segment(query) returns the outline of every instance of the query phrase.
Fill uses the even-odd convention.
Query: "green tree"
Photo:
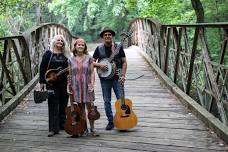
[[[129,16],[130,12],[127,7],[126,2],[125,0],[109,0],[105,1],[101,0],[64,0],[66,1],[58,0],[54,0],[53,2],[49,4],[50,11],[57,15],[62,14],[66,14],[67,26],[75,35],[82,35],[88,39],[86,40],[94,40],[98,38],[98,34],[102,27],[107,26],[109,26],[119,33],[120,32],[121,32],[128,27],[127,26],[128,22],[135,16]]]
[[[1,13],[0,18],[0,35],[1,37],[9,35],[16,35],[36,25],[41,22],[42,14],[42,9],[44,10],[49,8],[45,7],[45,0],[8,0],[6,1],[4,0],[0,2],[4,5],[1,5],[0,9]]]
[[[195,19],[194,11],[192,8],[191,3],[190,1],[180,0],[139,0],[141,1],[136,1],[138,2],[136,6],[138,9],[140,16],[145,17],[152,17],[158,19],[161,23],[168,24],[186,23],[193,22]]]

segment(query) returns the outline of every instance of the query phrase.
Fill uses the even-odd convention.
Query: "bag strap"
[[[47,69],[46,67],[46,71],[47,71],[50,65],[51,60],[53,55],[53,54],[50,50],[51,54],[50,59],[49,58]],[[44,91],[44,85],[41,89],[41,91]]]
[[[48,69],[50,65],[51,60],[53,56],[53,54],[50,50],[51,54],[48,64],[46,71],[47,69],[48,71]]]

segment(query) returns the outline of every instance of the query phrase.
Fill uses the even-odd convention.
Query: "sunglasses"
[[[102,36],[112,36],[112,34],[105,34]]]

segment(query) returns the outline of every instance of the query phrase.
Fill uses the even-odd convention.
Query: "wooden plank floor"
[[[185,109],[174,95],[171,94],[160,82],[153,73],[150,68],[140,55],[135,51],[131,49],[126,49],[126,52],[128,60],[128,75],[125,87],[126,93],[126,97],[131,99],[133,102],[133,109],[138,117],[138,126],[127,132],[120,132],[116,130],[108,131],[104,129],[107,123],[107,122],[104,112],[102,96],[100,88],[99,79],[96,77],[96,103],[101,114],[101,118],[96,123],[97,130],[100,134],[100,137],[92,137],[90,136],[78,138],[71,138],[62,130],[59,135],[57,135],[51,138],[47,137],[48,129],[47,103],[38,104],[34,104],[31,92],[23,101],[0,125],[0,151],[3,152],[80,152],[135,152],[143,151],[166,152],[217,152],[228,151],[227,145],[226,145],[213,133],[205,127],[203,123]]]

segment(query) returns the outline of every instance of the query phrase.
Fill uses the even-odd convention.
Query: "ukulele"
[[[47,72],[46,70],[45,77],[46,82],[50,84],[51,83],[57,80],[58,79],[58,75],[59,76],[65,72],[68,71],[68,67],[64,69],[61,68],[63,67],[60,67],[56,69],[49,69]]]
[[[114,118],[114,125],[117,129],[122,130],[127,130],[132,128],[136,126],[137,124],[137,117],[133,111],[132,108],[132,101],[130,99],[126,99],[124,93],[124,84],[121,84],[121,88],[120,89],[122,98],[118,100],[115,102],[115,106],[116,112]],[[119,73],[121,72],[117,72]],[[117,74],[119,75],[121,74]]]
[[[87,129],[87,124],[85,116],[85,114],[82,109],[83,107],[81,105],[77,104],[73,104],[73,96],[71,87],[70,87],[72,83],[71,84],[71,79],[72,78],[68,77],[69,89],[69,95],[71,106],[65,108],[66,116],[66,120],[64,125],[64,129],[66,132],[67,133],[71,135],[77,135],[81,136]]]

